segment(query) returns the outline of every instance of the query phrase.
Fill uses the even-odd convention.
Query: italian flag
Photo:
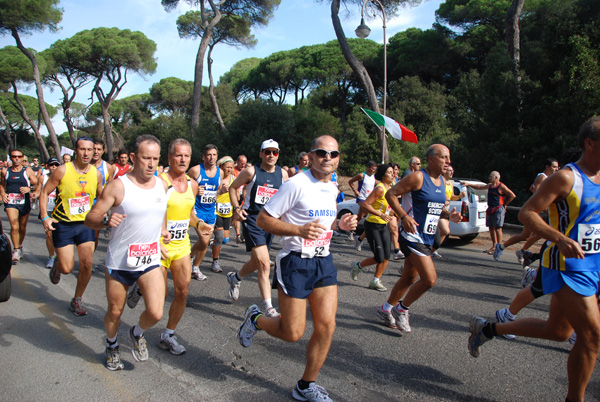
[[[400,124],[394,120],[386,116],[372,111],[364,108],[360,109],[379,127],[384,126],[387,130],[392,136],[397,139],[414,143],[418,143],[418,140],[416,134],[404,126]]]

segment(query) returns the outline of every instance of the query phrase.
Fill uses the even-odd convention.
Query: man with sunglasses
[[[93,255],[95,246],[95,231],[85,226],[84,221],[95,200],[100,194],[102,190],[102,177],[100,173],[91,163],[93,151],[93,139],[86,137],[80,137],[76,142],[75,159],[58,167],[50,177],[42,190],[40,197],[40,215],[45,231],[52,232],[53,243],[56,251],[57,259],[49,274],[50,281],[54,284],[59,284],[61,274],[68,274],[74,269],[75,261],[75,247],[76,245],[79,261],[79,270],[74,297],[70,304],[71,311],[78,316],[86,315],[87,311],[82,301],[82,297],[92,274]],[[56,189],[57,191],[55,206],[50,215],[47,211],[49,196]]]
[[[257,224],[269,233],[281,236],[282,251],[278,252],[275,275],[281,309],[281,317],[271,317],[264,315],[256,305],[250,306],[238,331],[238,340],[242,346],[249,347],[255,334],[260,328],[270,335],[292,343],[298,341],[305,331],[307,302],[310,306],[314,322],[314,330],[307,347],[305,371],[292,392],[293,398],[303,401],[331,401],[326,390],[314,383],[329,351],[334,331],[338,300],[337,273],[329,247],[336,220],[336,210],[337,187],[331,180],[331,175],[336,169],[340,160],[337,141],[333,137],[326,135],[314,140],[311,146],[310,158],[311,168],[297,174],[284,184],[259,214]],[[347,213],[340,221],[340,230],[352,230],[356,228],[356,217]]]
[[[421,161],[418,157],[414,156],[409,159],[409,165],[408,169],[404,171],[401,177],[401,179],[403,179],[409,174],[417,171],[421,169]]]
[[[14,264],[22,258],[22,246],[26,233],[26,228],[31,210],[31,205],[32,199],[35,199],[35,193],[31,192],[38,182],[37,176],[32,169],[22,164],[24,156],[23,152],[18,149],[12,149],[9,153],[12,165],[5,170],[2,175],[0,185],[0,192],[11,228],[10,236],[13,243],[13,248],[12,260]]]
[[[279,154],[279,144],[270,138],[262,143],[259,155],[261,163],[250,166],[243,170],[229,187],[230,196],[233,210],[238,219],[242,221],[246,250],[251,252],[251,258],[242,268],[239,272],[229,272],[227,278],[230,285],[229,294],[234,301],[238,301],[240,284],[244,277],[258,270],[258,283],[267,316],[272,317],[280,316],[277,310],[272,306],[271,295],[271,286],[269,281],[270,265],[269,249],[273,238],[272,234],[258,227],[256,221],[259,213],[288,178],[287,173],[276,165]],[[237,198],[237,189],[246,184],[246,196],[241,210]]]

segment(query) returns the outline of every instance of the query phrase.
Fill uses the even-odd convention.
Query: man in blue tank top
[[[547,320],[533,319],[522,319],[504,323],[491,323],[480,317],[473,316],[470,323],[469,352],[474,357],[479,357],[481,345],[495,336],[509,334],[560,341],[566,341],[575,330],[577,338],[569,356],[567,365],[568,391],[565,401],[584,401],[586,387],[593,372],[600,349],[600,315],[597,299],[600,262],[600,116],[590,118],[580,127],[577,139],[582,155],[576,163],[571,163],[546,179],[532,197],[525,203],[519,214],[519,219],[526,227],[547,240],[542,254],[541,271],[544,294],[553,293]],[[548,208],[549,223],[545,222],[540,213]],[[588,399],[596,399],[589,394]]]
[[[441,175],[446,172],[450,164],[450,151],[445,145],[435,144],[429,147],[426,152],[427,167],[407,176],[388,191],[384,196],[400,221],[400,230],[399,241],[401,249],[406,258],[402,275],[393,288],[388,299],[376,312],[388,327],[396,328],[403,332],[411,332],[409,321],[409,307],[436,283],[437,275],[431,255],[440,216],[448,216],[451,221],[458,222],[462,217],[455,208],[450,212],[444,210],[446,198],[444,179]],[[402,195],[402,206],[397,199]]]
[[[217,191],[224,173],[217,167],[216,163],[218,159],[218,150],[216,146],[212,144],[207,144],[203,150],[203,163],[195,166],[188,171],[188,176],[197,181],[198,185],[198,192],[194,209],[197,217],[203,222],[213,227],[216,221],[216,205]],[[194,259],[192,269],[192,278],[199,280],[205,280],[208,278],[200,271],[199,267],[207,251],[212,232],[202,231],[196,230],[199,239],[192,248],[191,253]]]

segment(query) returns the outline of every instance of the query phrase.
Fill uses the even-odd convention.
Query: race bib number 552
[[[600,224],[593,225],[587,224],[578,224],[578,241],[581,246],[583,251],[587,254],[595,254],[600,252]]]

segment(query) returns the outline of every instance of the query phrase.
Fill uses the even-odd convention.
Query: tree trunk
[[[106,106],[105,102],[102,102],[102,107],[103,125],[105,137],[107,156],[109,163],[112,163],[113,159],[113,146],[112,125],[110,120],[110,116],[108,111],[110,104]]]
[[[21,51],[24,54],[29,58],[32,64],[37,96],[40,110],[44,119],[44,123],[48,131],[52,145],[57,156],[60,155],[60,148],[57,137],[47,110],[45,104],[43,90],[40,79],[39,67],[35,55],[25,48],[21,41],[18,33],[16,29],[12,27],[11,31],[12,35],[16,41],[18,47]],[[44,149],[47,154],[47,151],[44,144]],[[47,155],[45,159],[49,159]]]
[[[38,142],[38,145],[43,154],[44,161],[45,160],[49,159],[49,154],[47,150],[43,139],[37,126],[33,120],[28,116],[25,108],[19,98],[16,85],[13,82],[13,96],[17,105],[15,105],[19,111],[22,117],[32,129]]]
[[[212,37],[212,31],[213,29],[221,19],[221,14],[217,6],[216,6],[211,2],[212,9],[214,14],[214,18],[206,26],[204,30],[204,34],[202,38],[197,52],[194,75],[194,83],[192,103],[192,108],[191,125],[192,135],[194,135],[199,126],[200,117],[203,70],[204,57],[208,46]]]
[[[362,62],[355,57],[352,52],[348,43],[338,15],[339,14],[340,0],[332,0],[331,9],[331,16],[336,36],[342,52],[346,60],[356,75],[367,96],[368,100],[369,108],[375,112],[380,113],[376,93],[371,79],[367,71]],[[378,141],[380,148],[382,161],[387,162],[389,158],[385,135],[385,131],[378,129]]]
[[[215,115],[222,131],[227,132],[228,131],[223,121],[222,117],[220,113],[219,106],[216,97],[214,93],[214,84],[212,72],[212,65],[213,61],[211,57],[212,51],[214,49],[214,45],[209,47],[207,58],[208,66],[207,64],[209,79],[209,95],[214,109]]]
[[[4,133],[4,137],[0,137],[6,148],[8,149],[8,147],[12,146],[11,141],[11,126],[3,112],[2,108],[0,106],[0,119],[5,126]]]
[[[513,0],[513,1],[507,13],[505,23],[506,31],[505,40],[507,44],[508,52],[512,60],[512,65],[516,88],[517,100],[517,111],[519,118],[519,131],[522,131],[522,124],[521,117],[523,98],[521,83],[522,79],[520,72],[520,27],[519,22],[525,0]]]

